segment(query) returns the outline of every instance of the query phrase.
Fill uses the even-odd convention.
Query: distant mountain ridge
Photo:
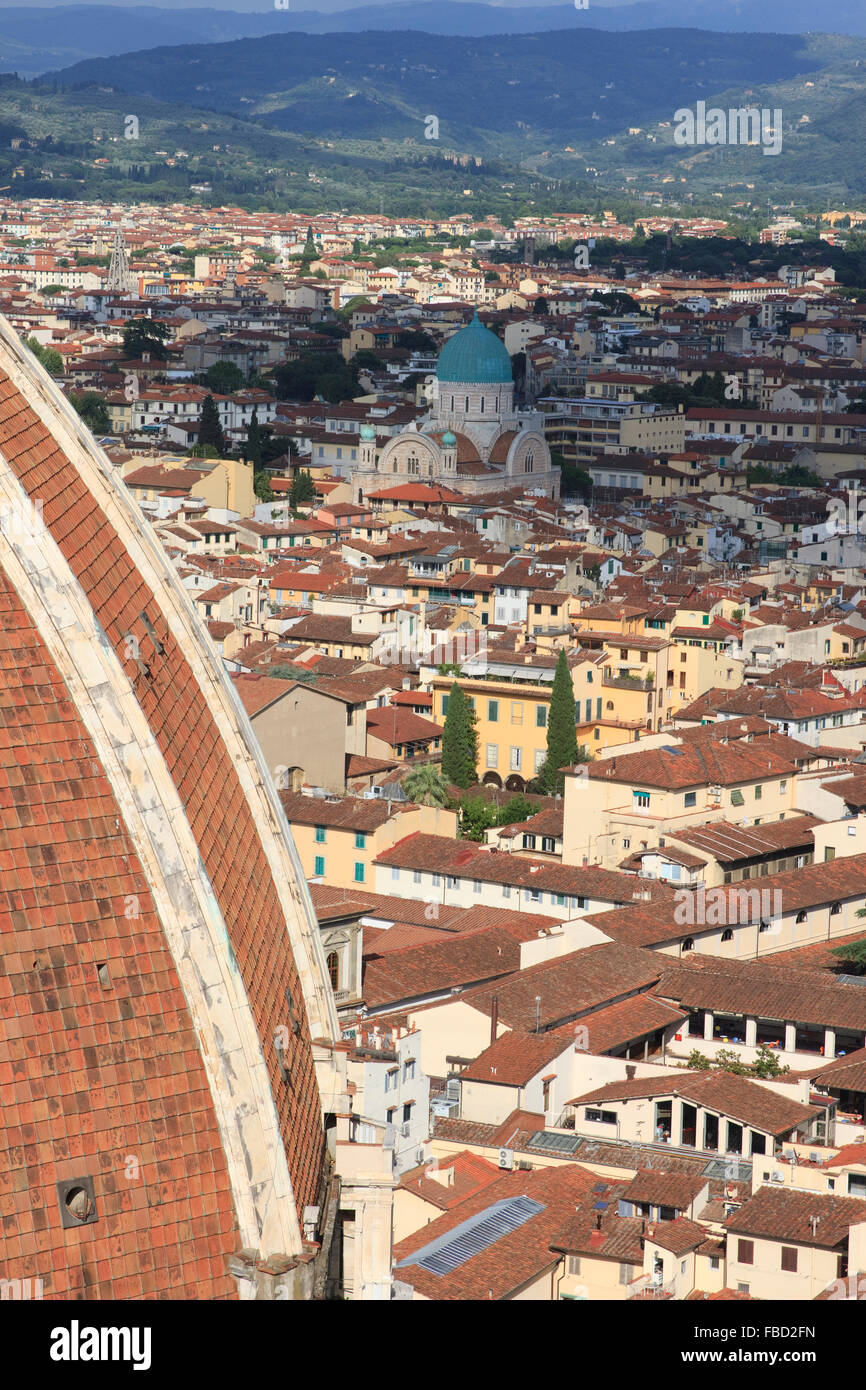
[[[384,3],[329,9],[340,0],[320,0],[321,8],[294,8],[304,0],[293,0],[290,9],[263,8],[262,0],[252,0],[248,11],[243,0],[236,0],[233,9],[188,3],[176,9],[131,4],[122,6],[90,5],[0,8],[0,72],[18,71],[22,76],[33,76],[83,60],[150,47],[221,42],[288,32],[323,33],[407,30],[466,37],[565,30],[623,32],[685,26],[714,32],[805,33],[820,28],[843,34],[866,37],[866,0],[838,0],[831,9],[817,12],[813,0],[640,0],[613,6],[591,0],[586,10],[576,10],[573,4],[485,4],[470,0],[392,0]]]

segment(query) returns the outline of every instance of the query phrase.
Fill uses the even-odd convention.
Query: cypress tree
[[[451,687],[442,740],[442,774],[448,781],[462,788],[467,788],[476,781],[477,745],[476,716],[470,702],[455,680]]]
[[[572,681],[564,648],[560,649],[552,689],[547,728],[547,754],[540,778],[549,793],[562,792],[564,780],[562,769],[575,763],[578,759],[575,719],[575,707]]]
[[[220,422],[217,407],[212,395],[208,394],[203,403],[199,430],[198,441],[199,445],[211,445],[218,449],[220,457],[224,457],[227,449],[226,442]]]
[[[255,406],[247,429],[246,450],[247,460],[253,464],[254,473],[261,469],[262,461],[262,449],[261,432]]]

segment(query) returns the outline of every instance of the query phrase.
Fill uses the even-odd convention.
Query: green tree
[[[402,781],[402,787],[410,801],[420,805],[445,807],[449,799],[449,790],[448,785],[440,770],[433,764],[420,764],[411,770]]]
[[[168,355],[166,341],[170,336],[170,330],[164,323],[145,317],[139,317],[129,321],[123,332],[123,341],[124,355],[129,358],[140,359],[147,353],[152,360],[165,361]]]
[[[548,793],[562,792],[564,779],[563,769],[574,764],[578,759],[575,719],[573,685],[565,650],[560,648],[552,688],[547,727],[547,753],[540,777]]]
[[[845,964],[847,973],[858,975],[866,973],[866,939],[862,940],[845,942],[831,949],[831,953]],[[859,917],[866,915],[866,910],[860,908],[855,915]]]
[[[213,396],[209,394],[205,399],[203,403],[198,438],[198,444],[205,446],[210,445],[218,450],[217,457],[224,457],[227,447],[218,412]]]
[[[757,1047],[757,1055],[750,1067],[750,1074],[755,1077],[765,1079],[781,1076],[790,1071],[790,1067],[780,1064],[777,1054],[767,1046],[762,1044]]]
[[[459,820],[460,834],[462,838],[480,842],[484,840],[486,830],[497,824],[496,808],[480,794],[474,797],[461,797],[459,809]]]
[[[214,445],[208,444],[197,444],[190,447],[187,452],[187,456],[191,458],[198,458],[207,459],[218,458],[221,456],[220,452]]]
[[[261,469],[262,459],[262,435],[255,406],[247,429],[246,444],[246,457],[253,465],[255,473]]]
[[[112,428],[105,397],[101,393],[94,391],[75,392],[71,391],[69,395],[69,400],[81,418],[88,426],[94,434],[108,434]]]
[[[213,363],[204,375],[203,382],[209,389],[217,394],[227,395],[241,390],[247,384],[242,371],[234,362],[226,360]]]
[[[741,1076],[748,1075],[750,1071],[749,1064],[743,1061],[733,1049],[727,1048],[721,1048],[715,1055],[713,1059],[713,1070],[720,1070]]]
[[[509,799],[506,803],[497,809],[495,824],[499,826],[511,825],[529,819],[536,811],[536,807],[522,794],[517,794]]]
[[[276,664],[267,670],[267,674],[276,678],[304,682],[315,683],[317,678],[315,673],[304,668],[288,663]]]
[[[476,715],[468,698],[455,680],[451,687],[442,740],[442,775],[457,787],[466,788],[476,781],[477,745]]]
[[[316,497],[315,487],[309,470],[301,469],[295,475],[292,481],[289,497],[291,507],[294,511],[301,505],[315,501]]]
[[[256,471],[254,475],[253,485],[255,494],[259,500],[264,503],[270,503],[276,501],[276,495],[271,486],[270,477],[268,473],[264,471]]]
[[[54,349],[41,344],[33,337],[24,338],[24,343],[51,376],[59,376],[63,374],[64,366],[62,355]]]
[[[706,1071],[711,1069],[712,1063],[710,1057],[704,1054],[697,1049],[693,1049],[686,1060],[685,1067],[690,1070]]]

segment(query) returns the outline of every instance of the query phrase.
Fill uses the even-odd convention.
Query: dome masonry
[[[454,447],[457,442],[456,436],[450,431],[446,431],[441,440],[443,447],[448,448]]]
[[[360,438],[367,441],[375,439],[375,430],[370,424],[365,424],[361,426],[360,433]]]
[[[292,1298],[313,1298],[331,1238],[322,1231],[319,1277],[308,1261],[307,1208],[322,1207],[332,1178],[324,1120],[347,1087],[338,1060],[339,1023],[315,914],[274,780],[239,697],[175,570],[131,495],[53,381],[0,315],[0,510],[17,520],[0,531],[0,782],[5,860],[0,878],[0,949],[4,980],[0,1170],[14,1175],[15,1213],[4,1211],[0,1264],[4,1281],[38,1270],[45,1299],[219,1299],[256,1297],[239,1251],[282,1260],[280,1278]]]
[[[485,384],[511,384],[513,380],[511,361],[508,352],[501,340],[491,331],[481,324],[476,311],[470,323],[447,340],[438,358],[436,375],[439,382]]]

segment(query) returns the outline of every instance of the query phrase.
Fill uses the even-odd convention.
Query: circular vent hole
[[[77,1186],[69,1189],[65,1197],[65,1205],[70,1215],[80,1222],[86,1221],[93,1212],[93,1203],[87,1191],[82,1187]]]

